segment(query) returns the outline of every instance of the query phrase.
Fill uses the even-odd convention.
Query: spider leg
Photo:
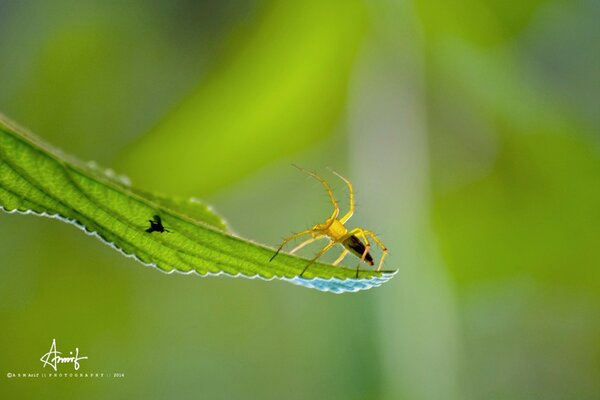
[[[355,206],[353,186],[349,180],[341,175],[335,171],[331,169],[330,170],[330,171],[341,179],[347,184],[349,192],[349,210],[344,216],[340,218],[340,222],[343,224],[349,220],[352,216],[354,212],[355,208]]]
[[[340,241],[343,242],[348,238],[352,236],[357,236],[363,239],[365,246],[365,248],[360,259],[356,269],[356,278],[358,278],[360,264],[365,261],[366,256],[368,253],[371,245],[367,237],[367,231],[361,228],[357,227],[349,231]]]
[[[324,236],[320,235],[322,236],[313,237],[303,242],[290,251],[290,254],[294,254],[297,251],[309,244],[315,241],[326,237]]]
[[[365,242],[365,249],[358,264],[357,265],[356,274],[356,278],[358,278],[359,272],[360,263],[364,261],[367,253],[368,253],[370,248],[370,244],[365,233],[365,231],[361,228],[357,228],[360,236],[362,237]]]
[[[334,208],[334,210],[330,218],[330,224],[326,227],[329,227],[337,217],[339,214],[339,206],[333,194],[332,188],[326,180],[320,176],[315,173],[293,164],[297,168],[321,182],[328,194],[330,198]]]
[[[311,265],[326,252],[332,248],[337,243],[332,241],[323,248],[305,267],[299,276],[302,277],[310,265]]]
[[[381,247],[382,251],[382,256],[380,260],[380,262],[377,269],[378,273],[380,271],[383,264],[383,262],[388,252],[386,247],[385,246],[377,237],[374,233],[368,230],[363,230],[363,233],[368,235]]]
[[[340,255],[333,264],[335,266],[337,266],[345,257],[349,252],[349,250],[345,248],[344,249]]]
[[[285,239],[283,242],[269,261],[270,262],[275,258],[286,244],[290,241],[299,237],[303,235],[312,233],[314,231],[311,229],[307,229],[309,230],[302,231],[291,236]]]

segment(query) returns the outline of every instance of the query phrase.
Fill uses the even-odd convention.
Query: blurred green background
[[[357,189],[358,212],[350,223],[376,231],[391,251],[386,266],[401,269],[397,277],[383,287],[359,294],[331,295],[282,283],[162,274],[126,258],[69,225],[42,218],[0,214],[0,398],[11,398],[413,399],[600,399],[600,4],[596,1],[356,1],[130,1],[122,2],[90,1],[0,1],[0,111],[69,153],[127,174],[136,186],[168,194],[201,197],[216,208],[239,235],[274,246],[290,232],[303,229],[325,217],[330,207],[321,187],[289,166],[295,163],[327,174],[327,165],[350,177]],[[124,372],[123,379],[63,380],[7,379],[6,372],[43,372],[38,358],[48,350],[53,337],[64,350],[76,347],[90,359],[82,362],[81,372]],[[344,185],[331,178],[343,206],[348,206]]]

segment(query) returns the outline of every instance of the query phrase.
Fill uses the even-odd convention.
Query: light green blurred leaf
[[[500,279],[522,275],[533,276],[542,281],[559,282],[564,286],[585,287],[596,290],[600,287],[600,249],[598,245],[600,220],[600,157],[592,146],[587,146],[579,137],[554,134],[530,134],[526,135],[508,135],[503,137],[501,150],[492,172],[484,178],[453,191],[437,196],[436,205],[437,223],[444,252],[459,281],[467,284],[475,281]]]
[[[253,171],[281,157],[309,147],[333,131],[345,104],[348,81],[358,49],[366,30],[367,23],[364,4],[356,0],[337,0],[325,2],[311,0],[300,3],[277,1],[271,3],[255,27],[244,32],[245,37],[225,49],[222,59],[181,104],[164,117],[157,127],[137,141],[119,161],[119,169],[127,172],[142,188],[157,184],[170,192],[186,194],[198,193],[204,195],[233,182]],[[158,153],[163,156],[170,168],[166,169],[152,161],[153,155]],[[170,172],[191,169],[197,172],[182,179]]]
[[[131,255],[144,264],[154,266],[165,272],[196,273],[200,275],[222,275],[269,279],[277,278],[300,285],[338,293],[371,288],[389,280],[394,274],[363,270],[360,279],[353,279],[355,270],[318,263],[311,265],[302,278],[298,277],[308,261],[284,254],[269,262],[274,250],[236,237],[226,232],[224,223],[206,206],[196,200],[184,201],[148,194],[129,187],[127,179],[115,177],[114,173],[100,170],[52,150],[32,135],[24,133],[12,123],[0,117],[0,206],[7,211],[16,211],[54,217],[71,223],[98,237],[126,255]],[[153,215],[159,215],[169,232],[145,232]]]
[[[446,36],[453,37],[459,37],[472,43],[476,43],[482,47],[492,46],[515,37],[525,28],[540,6],[549,1],[545,0],[529,0],[517,2],[509,2],[498,0],[484,2],[473,0],[451,1],[416,1],[416,8],[420,18],[423,22],[423,26],[433,43]]]
[[[435,192],[435,213],[439,236],[448,264],[460,283],[500,280],[518,276],[533,276],[537,281],[596,290],[600,287],[598,233],[600,222],[600,155],[595,135],[558,101],[547,93],[520,67],[514,52],[487,52],[462,41],[448,40],[441,49],[436,65],[444,79],[438,98],[459,96],[463,102],[454,104],[452,117],[447,113],[435,126],[437,138],[454,134],[456,154],[451,154],[446,147],[437,145],[438,159],[449,158],[434,169],[435,173],[444,180],[452,179],[454,183]],[[460,119],[452,120],[457,114],[473,118],[472,114],[485,116],[485,120],[493,122],[493,130],[484,135],[485,130],[469,134],[461,133],[473,128],[463,126]],[[469,146],[482,146],[487,150],[476,152]],[[475,164],[481,169],[471,176]]]

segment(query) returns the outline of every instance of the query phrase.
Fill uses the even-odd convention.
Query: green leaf
[[[299,275],[308,260],[282,253],[270,263],[273,249],[236,237],[228,232],[225,223],[205,205],[194,199],[187,201],[149,194],[130,187],[127,178],[117,176],[110,170],[103,171],[96,166],[80,162],[43,143],[36,137],[23,131],[0,114],[0,207],[9,212],[31,213],[60,219],[73,224],[125,254],[133,257],[145,265],[153,266],[164,272],[196,273],[201,276],[220,275],[236,277],[259,278],[266,280],[278,279],[304,286],[337,293],[366,289],[378,286],[392,278],[395,272],[361,271],[358,279],[354,279],[356,270],[319,263],[312,264],[301,279]],[[170,232],[146,232],[154,215],[160,215],[163,224]]]

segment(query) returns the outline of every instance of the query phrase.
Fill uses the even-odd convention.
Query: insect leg
[[[297,168],[321,182],[328,194],[330,198],[334,208],[331,218],[331,224],[336,219],[339,214],[339,207],[337,202],[333,194],[332,188],[326,180],[320,176],[315,173],[293,164]]]
[[[352,216],[354,212],[355,208],[354,195],[353,186],[349,180],[341,175],[335,171],[331,169],[330,170],[330,171],[341,179],[347,184],[349,192],[349,210],[344,216],[340,218],[340,222],[343,224],[349,220]]]
[[[279,253],[282,249],[288,242],[301,236],[307,234],[309,234],[314,231],[311,229],[307,229],[309,230],[302,231],[291,236],[285,239],[283,242],[269,261],[272,261]]]
[[[345,248],[344,249],[338,258],[333,264],[333,265],[337,266],[345,257],[349,252],[349,250]]]
[[[311,265],[326,252],[332,248],[336,243],[337,242],[331,242],[325,246],[305,267],[299,276],[302,277],[310,265]]]

